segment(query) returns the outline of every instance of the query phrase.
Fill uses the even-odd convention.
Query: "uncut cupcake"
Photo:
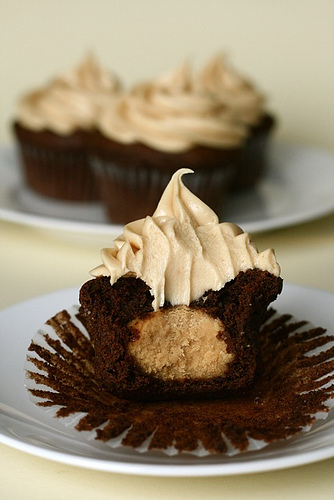
[[[280,271],[273,249],[258,253],[248,235],[233,223],[219,223],[216,213],[186,188],[181,178],[192,170],[182,169],[175,173],[165,190],[153,215],[126,225],[121,236],[114,240],[113,247],[102,250],[102,265],[91,271],[95,278],[85,283],[80,290],[80,311],[94,347],[94,363],[95,375],[106,390],[118,397],[143,401],[219,397],[247,389],[254,381],[262,366],[258,336],[260,327],[264,320],[268,306],[282,290]]]
[[[166,76],[136,85],[128,91],[121,94],[108,105],[100,117],[96,133],[92,136],[90,146],[93,166],[100,190],[101,198],[104,200],[109,218],[114,223],[125,223],[153,212],[165,186],[173,173],[182,165],[194,170],[195,174],[189,181],[189,187],[219,213],[234,175],[236,161],[240,155],[246,136],[246,127],[237,121],[214,96],[195,90],[192,71],[186,62]]]
[[[98,192],[89,165],[87,149],[87,137],[94,125],[100,112],[114,97],[120,88],[118,78],[103,69],[92,56],[87,56],[78,67],[52,80],[44,86],[23,96],[19,102],[16,119],[13,125],[13,129],[20,151],[24,176],[27,186],[34,192],[45,197],[70,201],[89,201],[98,199]]]
[[[219,55],[212,58],[202,69],[197,76],[196,85],[198,90],[211,94],[230,110],[235,119],[246,127],[248,131],[248,136],[238,164],[238,170],[230,190],[239,190],[251,187],[262,177],[266,170],[267,164],[267,156],[271,138],[276,122],[275,116],[267,110],[267,102],[263,93],[249,80],[236,71],[224,56]]]

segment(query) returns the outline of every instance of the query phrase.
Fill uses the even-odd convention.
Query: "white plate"
[[[284,144],[273,144],[271,152],[268,173],[255,189],[241,194],[232,195],[227,202],[224,212],[221,216],[221,220],[236,222],[243,230],[252,233],[283,227],[310,220],[334,211],[334,154],[308,147]],[[0,149],[0,218],[48,230],[65,232],[72,235],[82,235],[107,237],[109,242],[111,236],[116,236],[121,233],[122,226],[107,224],[102,208],[99,204],[74,204],[45,200],[31,193],[23,184],[18,160],[13,146]]]
[[[24,386],[25,381],[24,366],[28,347],[38,328],[49,318],[60,310],[77,302],[78,289],[69,289],[29,300],[0,312],[0,441],[25,452],[59,462],[97,470],[130,474],[177,477],[233,475],[266,471],[286,468],[319,461],[334,456],[334,413],[332,409],[328,418],[309,432],[289,440],[270,445],[262,450],[237,455],[229,458],[217,456],[201,458],[183,455],[171,457],[158,453],[150,452],[141,454],[131,449],[124,448],[113,450],[102,443],[88,443],[83,433],[78,432],[70,426],[66,427],[59,419],[53,418],[45,411],[32,403]],[[275,304],[279,312],[289,312],[299,319],[307,319],[317,326],[328,328],[331,334],[334,330],[334,294],[320,290],[293,285],[285,284],[284,292]]]

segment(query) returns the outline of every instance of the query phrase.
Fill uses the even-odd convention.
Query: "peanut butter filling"
[[[168,309],[161,309],[143,318],[136,319],[129,324],[130,328],[138,333],[138,338],[128,345],[128,350],[145,373],[151,374],[165,380],[169,380],[185,378],[210,378],[224,375],[234,355],[228,351],[227,344],[218,334],[224,331],[224,324],[218,319],[213,318],[204,312],[183,305]]]

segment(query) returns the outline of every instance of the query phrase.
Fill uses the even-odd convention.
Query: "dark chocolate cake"
[[[123,398],[141,400],[150,400],[218,397],[249,387],[261,367],[258,342],[258,331],[266,313],[267,307],[281,291],[283,280],[265,271],[254,269],[241,273],[218,291],[208,291],[199,299],[190,303],[189,307],[173,307],[167,303],[155,313],[152,306],[153,298],[147,285],[141,279],[133,277],[120,277],[112,287],[108,277],[96,278],[84,284],[80,292],[81,313],[92,338],[95,352],[94,364],[96,375],[104,387],[113,394]]]

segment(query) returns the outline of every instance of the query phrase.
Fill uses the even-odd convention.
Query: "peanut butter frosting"
[[[100,131],[108,138],[126,144],[139,142],[155,149],[172,153],[186,151],[197,145],[215,148],[227,148],[241,146],[246,136],[246,128],[241,124],[236,122],[233,116],[227,109],[215,96],[205,92],[199,92],[194,87],[193,77],[189,65],[184,63],[166,76],[136,85],[130,91],[125,92],[112,102],[101,116],[99,123]]]
[[[68,135],[78,129],[89,129],[94,125],[101,108],[106,106],[120,90],[120,83],[116,77],[102,69],[94,58],[89,54],[78,67],[61,76],[54,79],[44,87],[30,92],[20,100],[18,108],[18,121],[29,129],[38,131],[47,129],[61,135]]]
[[[265,99],[264,95],[258,91],[251,81],[240,75],[231,65],[223,55],[219,54],[211,59],[203,68],[199,74],[196,83],[197,89],[214,95],[222,104],[226,105],[233,115],[243,123],[247,125],[256,125],[264,113]]]
[[[189,169],[180,169],[175,173],[167,186],[153,215],[130,223],[125,226],[121,235],[115,239],[113,247],[102,249],[102,264],[90,272],[94,276],[110,276],[111,286],[119,277],[130,274],[140,278],[150,287],[154,298],[153,307],[156,312],[166,301],[174,305],[189,305],[193,300],[197,300],[208,290],[219,290],[229,281],[233,279],[242,271],[257,268],[279,276],[280,268],[272,248],[259,253],[251,242],[248,234],[243,232],[238,226],[232,223],[219,223],[218,217],[209,207],[186,188],[182,181],[182,175],[194,172]]]

